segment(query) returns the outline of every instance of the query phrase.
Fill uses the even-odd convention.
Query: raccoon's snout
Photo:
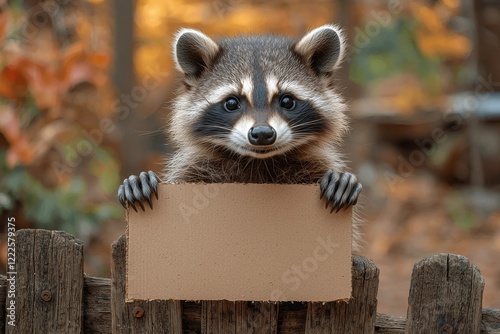
[[[260,125],[253,127],[249,130],[248,135],[248,139],[251,144],[256,146],[271,145],[276,141],[277,136],[276,132],[274,128],[268,125]]]

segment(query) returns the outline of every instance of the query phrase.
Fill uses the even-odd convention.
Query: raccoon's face
[[[345,107],[341,99],[333,90],[333,72],[340,62],[344,51],[344,43],[340,31],[334,26],[326,25],[310,32],[298,42],[282,37],[256,36],[225,39],[216,42],[198,31],[185,29],[180,31],[174,43],[174,57],[177,67],[184,75],[185,91],[174,100],[171,133],[178,144],[194,142],[241,156],[249,156],[262,159],[284,154],[292,149],[323,140],[339,141],[346,128],[346,121],[343,112]]]

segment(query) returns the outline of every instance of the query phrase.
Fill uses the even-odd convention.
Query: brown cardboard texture
[[[127,286],[127,300],[188,300],[323,301],[345,300],[351,297],[351,210],[343,210],[336,214],[325,208],[325,200],[320,201],[319,185],[230,184],[161,184],[159,188],[159,200],[154,202],[153,210],[147,208],[146,212],[129,210],[128,217]]]

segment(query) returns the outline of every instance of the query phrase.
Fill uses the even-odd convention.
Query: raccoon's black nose
[[[253,145],[272,145],[276,140],[276,131],[271,126],[267,125],[260,125],[253,127],[249,130],[248,135],[249,142]]]

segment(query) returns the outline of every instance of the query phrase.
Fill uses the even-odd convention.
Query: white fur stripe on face
[[[238,91],[238,87],[234,85],[224,85],[226,86],[221,86],[214,90],[214,91],[210,92],[210,96],[206,98],[209,99],[210,103],[217,103],[221,101],[231,95],[233,95]]]
[[[317,94],[315,94],[313,90],[310,89],[306,86],[302,84],[295,82],[283,82],[279,84],[279,92],[282,93],[289,93],[301,100],[305,101],[314,99]]]
[[[252,96],[254,87],[253,82],[251,77],[246,77],[241,80],[241,94],[247,98],[247,101],[249,101],[251,105],[252,103]]]
[[[268,102],[269,104],[271,103],[273,98],[279,91],[278,83],[278,79],[274,76],[273,75],[269,75],[265,80],[267,91]]]
[[[305,101],[313,99],[318,95],[312,90],[306,86],[300,83],[292,81],[279,81],[275,76],[271,75],[266,78],[266,82],[268,97],[268,103],[270,104],[275,96],[278,94],[284,94],[288,93],[300,99]]]

